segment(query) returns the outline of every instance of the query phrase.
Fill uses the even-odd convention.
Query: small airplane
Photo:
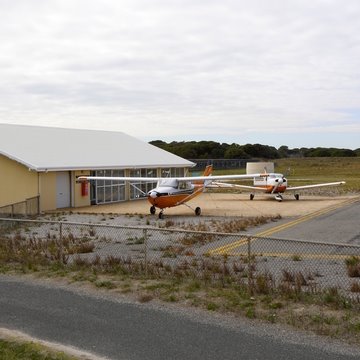
[[[274,194],[274,199],[280,202],[284,199],[283,198],[282,193],[286,192],[295,192],[294,196],[296,200],[299,200],[300,196],[298,192],[300,190],[323,187],[332,186],[337,186],[345,184],[345,181],[344,181],[316,184],[300,186],[292,187],[288,187],[288,182],[286,178],[283,174],[277,173],[265,173],[261,174],[250,174],[251,177],[253,177],[253,186],[215,182],[211,183],[211,187],[228,188],[239,188],[251,191],[250,196],[250,200],[253,200],[255,195],[254,192],[256,191],[268,194]]]
[[[186,203],[190,200],[199,195],[209,187],[213,181],[248,179],[262,174],[238,175],[224,175],[212,176],[213,165],[208,165],[205,170],[202,176],[178,177],[107,177],[85,176],[81,176],[76,179],[80,182],[98,180],[106,180],[129,181],[131,186],[133,186],[146,196],[151,205],[150,210],[151,215],[156,213],[156,208],[160,208],[159,219],[163,218],[164,209],[181,205],[185,205],[194,211],[198,217],[201,213],[201,208],[197,206],[194,210]],[[146,193],[145,193],[130,182],[157,182],[157,186]]]

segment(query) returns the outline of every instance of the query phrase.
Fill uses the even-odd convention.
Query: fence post
[[[147,229],[143,229],[144,245],[144,254],[145,270],[145,275],[146,279],[148,275],[148,266],[147,251],[148,253],[147,246]]]
[[[62,262],[63,262],[63,242],[62,225],[63,225],[61,221],[59,223],[59,261]]]
[[[247,237],[247,242],[248,260],[248,283],[249,289],[251,296],[253,293],[253,279],[252,268],[251,249],[251,238],[249,237]]]

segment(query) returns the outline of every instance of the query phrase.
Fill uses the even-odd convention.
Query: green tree
[[[243,149],[240,145],[233,143],[227,148],[224,154],[224,158],[229,159],[240,159],[249,158],[249,156]]]

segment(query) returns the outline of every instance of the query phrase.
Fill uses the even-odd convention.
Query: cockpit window
[[[164,179],[159,180],[158,186],[161,187],[170,187],[177,188],[178,186],[178,181],[175,179],[168,179],[164,178]]]

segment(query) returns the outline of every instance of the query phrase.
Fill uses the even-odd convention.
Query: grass
[[[294,272],[284,270],[281,279],[274,279],[271,273],[255,271],[247,274],[247,265],[243,263],[233,264],[225,257],[217,261],[213,257],[197,261],[180,262],[172,267],[160,261],[149,262],[146,268],[142,262],[112,257],[98,258],[92,260],[80,259],[68,264],[42,262],[36,266],[27,267],[26,271],[39,277],[64,278],[77,286],[88,283],[94,288],[128,295],[143,303],[155,300],[171,303],[175,303],[179,306],[192,306],[213,312],[231,314],[273,323],[290,325],[296,328],[344,340],[353,344],[360,345],[360,307],[359,296],[353,302],[336,287],[320,289],[310,286],[308,279],[309,275],[300,271]],[[21,274],[25,271],[22,259],[15,261],[8,261],[1,272]],[[356,298],[358,289],[353,285],[350,290]],[[343,264],[355,262],[351,257]],[[235,267],[239,271],[232,271]]]
[[[62,352],[57,352],[46,347],[42,345],[31,342],[23,342],[19,341],[7,340],[0,339],[0,359],[7,360],[67,360],[77,360],[78,358],[71,356],[67,355]]]
[[[341,193],[352,192],[360,192],[360,184],[359,180],[360,168],[360,157],[353,158],[312,158],[290,159],[281,159],[275,161],[275,167],[276,171],[286,174],[289,173],[288,177],[290,185],[292,186],[305,184],[338,181],[347,181],[344,186],[337,188]],[[302,181],[295,179],[301,179],[309,179]]]

